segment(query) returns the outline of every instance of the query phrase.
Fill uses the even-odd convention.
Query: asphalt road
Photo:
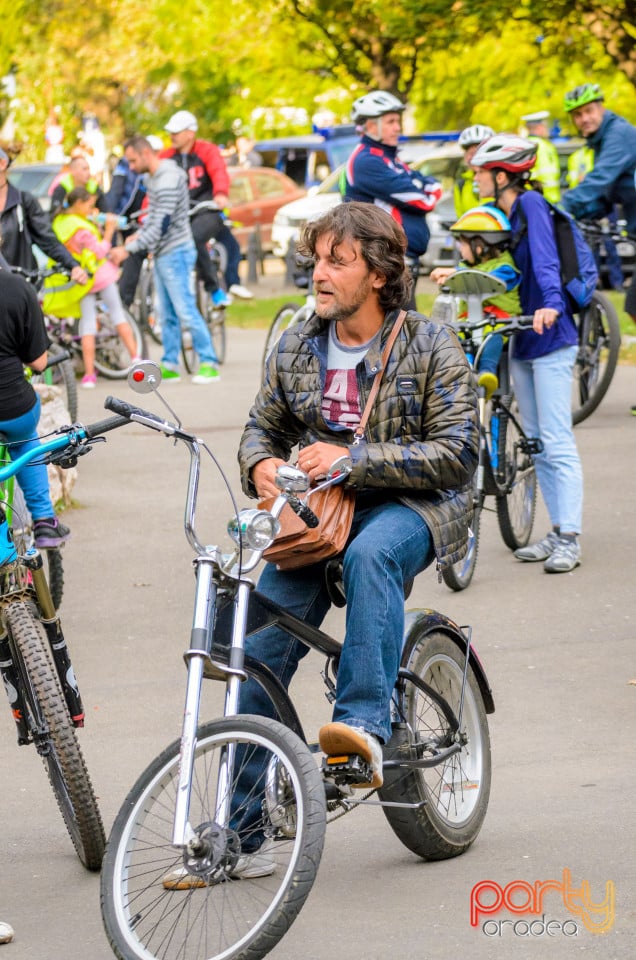
[[[620,368],[605,403],[576,431],[584,466],[586,494],[583,566],[570,575],[546,576],[539,565],[517,564],[501,540],[494,514],[483,517],[479,562],[473,585],[462,594],[453,594],[428,571],[417,580],[408,606],[431,606],[474,628],[474,639],[493,687],[497,709],[490,719],[494,777],[490,806],[482,832],[471,850],[457,860],[424,864],[400,845],[377,807],[356,812],[330,825],[317,882],[295,925],[271,955],[274,960],[331,960],[332,956],[400,960],[574,957],[633,960],[636,919],[634,903],[636,687],[634,576],[635,503],[633,481],[636,420],[626,412],[636,399],[636,370]],[[187,452],[139,426],[118,430],[80,462],[74,509],[67,514],[74,537],[65,550],[66,592],[61,614],[87,711],[87,726],[79,735],[108,830],[135,778],[160,749],[179,735],[185,676],[182,657],[189,635],[194,582],[182,524]],[[13,944],[0,948],[7,960],[105,960],[112,957],[100,920],[98,877],[85,872],[74,855],[37,756],[31,749],[16,747],[9,709],[0,708],[0,765],[4,781],[0,810],[0,919],[10,921],[17,932]],[[164,388],[185,423],[211,444],[239,497],[235,452],[248,406],[256,390],[263,333],[232,329],[221,383],[198,388],[185,381]],[[521,919],[504,911],[471,927],[469,908],[473,886],[487,879],[503,888],[516,881],[562,881],[568,869],[575,889],[588,881],[590,901],[602,902],[608,880],[615,885],[614,925],[604,937],[589,932],[558,889],[547,889],[539,915],[556,922],[548,927],[505,924],[498,921]],[[294,687],[307,730],[313,732],[329,715],[319,676],[320,661],[309,657]],[[208,542],[218,542],[231,511],[228,496],[211,469],[201,485],[201,520]],[[134,399],[125,384],[99,380],[96,391],[80,393],[80,420],[100,420],[107,392]],[[204,692],[203,718],[219,715],[222,687],[209,682]],[[541,506],[534,531],[542,536],[548,525]],[[342,627],[340,612],[327,622],[335,631]],[[143,398],[150,409],[160,409],[157,398]]]

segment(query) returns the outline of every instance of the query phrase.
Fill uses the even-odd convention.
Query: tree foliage
[[[95,113],[113,143],[135,130],[159,133],[171,112],[184,106],[194,110],[200,120],[202,134],[222,143],[240,127],[260,136],[307,128],[307,119],[320,107],[329,108],[337,120],[347,119],[352,98],[371,88],[389,89],[410,102],[416,127],[452,128],[476,120],[515,130],[522,112],[547,107],[560,117],[563,91],[589,78],[602,83],[611,106],[636,121],[636,0],[455,0],[308,0],[232,0],[190,0],[186,9],[181,0],[154,0],[144,5],[132,0],[97,0],[79,9],[75,0],[0,0],[0,14],[8,28],[0,32],[0,76],[16,64],[17,95],[11,104],[0,95],[0,125],[10,110],[18,134],[31,143],[31,160],[43,154],[45,117],[58,105],[69,145],[76,139],[83,113]]]

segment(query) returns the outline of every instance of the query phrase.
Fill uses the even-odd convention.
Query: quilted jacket
[[[263,458],[276,457],[288,460],[295,445],[304,446],[319,441],[348,445],[354,468],[346,483],[362,491],[386,490],[387,499],[396,499],[418,512],[427,523],[433,537],[438,564],[442,566],[457,562],[466,552],[471,509],[470,487],[478,456],[478,408],[471,372],[455,334],[447,327],[431,322],[415,312],[409,312],[392,350],[366,429],[365,442],[352,446],[353,434],[348,428],[331,429],[321,415],[321,401],[326,375],[327,349],[327,323],[315,314],[303,324],[286,331],[269,360],[264,382],[250,412],[238,452],[243,488],[247,496],[257,496],[249,476],[252,467]],[[375,375],[381,365],[381,351],[396,318],[397,311],[388,313],[380,333],[357,368],[361,410],[366,401]]]

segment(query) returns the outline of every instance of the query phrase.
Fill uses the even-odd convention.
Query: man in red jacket
[[[191,208],[202,201],[214,201],[220,211],[204,210],[195,214],[191,219],[191,228],[197,251],[197,271],[216,305],[228,305],[232,301],[220,287],[215,269],[205,245],[211,238],[218,239],[225,226],[220,212],[229,204],[229,177],[223,157],[215,144],[197,138],[198,122],[195,116],[187,110],[180,110],[172,116],[165,127],[171,138],[171,147],[161,152],[160,157],[171,159],[187,173]]]

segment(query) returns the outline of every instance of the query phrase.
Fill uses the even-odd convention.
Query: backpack
[[[598,268],[593,254],[575,220],[561,208],[546,200],[554,224],[556,243],[560,261],[561,279],[571,307],[574,313],[589,305],[598,282]],[[518,208],[524,225],[514,238],[511,248],[512,253],[527,230],[527,222],[521,202]]]

